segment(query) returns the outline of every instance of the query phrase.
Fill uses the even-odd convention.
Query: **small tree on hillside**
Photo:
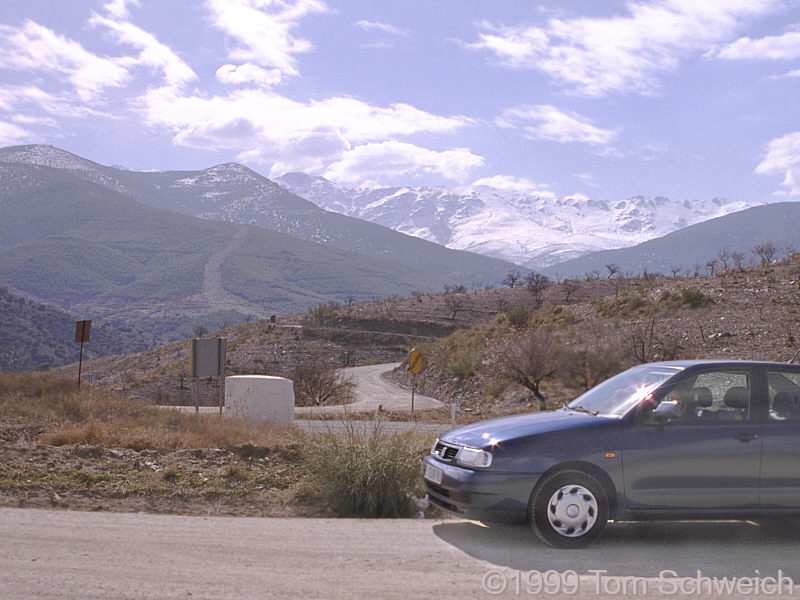
[[[510,288],[514,288],[520,279],[521,275],[518,269],[512,269],[507,272],[505,277],[502,282],[502,284]]]
[[[531,330],[518,334],[513,334],[496,341],[489,346],[490,371],[495,376],[523,386],[529,390],[539,402],[540,410],[546,410],[546,398],[540,390],[541,383],[555,374],[560,364],[562,347],[550,329],[541,328]]]
[[[534,307],[537,309],[541,307],[543,294],[546,289],[550,284],[550,281],[548,277],[540,273],[530,272],[525,276],[524,281],[526,288],[532,295],[534,302]]]
[[[774,245],[771,243],[759,244],[752,248],[752,252],[759,257],[761,264],[767,264],[772,262],[775,258],[777,251]]]
[[[330,404],[344,404],[352,401],[355,385],[349,380],[342,378],[331,365],[321,358],[311,358],[297,364],[292,370],[289,377],[293,382],[297,406],[310,406]]]

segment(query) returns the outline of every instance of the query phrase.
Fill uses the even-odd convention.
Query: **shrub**
[[[409,517],[415,509],[411,500],[413,495],[423,493],[419,474],[420,462],[429,449],[432,438],[419,434],[393,434],[386,431],[382,422],[373,423],[346,421],[344,433],[330,432],[315,435],[312,442],[306,445],[306,465],[310,475],[310,484],[315,494],[326,503],[333,512],[340,516],[381,517]]]
[[[631,318],[646,314],[652,310],[646,298],[635,294],[624,294],[624,295],[602,298],[596,302],[596,306],[599,313],[605,317],[612,317]]]
[[[690,287],[681,289],[681,296],[684,303],[694,308],[704,307],[714,302],[712,298],[696,288]]]
[[[507,309],[504,313],[509,324],[511,324],[516,330],[521,331],[527,328],[532,312],[531,308],[527,306],[519,304],[516,304]]]

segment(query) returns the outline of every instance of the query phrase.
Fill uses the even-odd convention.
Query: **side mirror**
[[[663,422],[672,419],[680,419],[682,415],[680,407],[675,401],[662,401],[653,411],[653,417],[659,422]]]

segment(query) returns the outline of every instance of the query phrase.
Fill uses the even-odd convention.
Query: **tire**
[[[599,537],[605,528],[609,517],[609,504],[608,495],[602,484],[593,476],[585,472],[577,470],[565,470],[548,475],[538,484],[533,492],[528,505],[528,522],[538,537],[547,544],[555,547],[572,549],[584,547]]]

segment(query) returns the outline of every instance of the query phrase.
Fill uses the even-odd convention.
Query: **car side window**
[[[769,395],[769,420],[774,421],[800,421],[800,373],[794,371],[775,369],[767,372]]]
[[[719,422],[743,421],[750,418],[751,410],[751,378],[747,372],[725,370],[701,373],[679,384],[665,395],[661,401],[675,406],[665,423],[682,424],[705,424]]]

